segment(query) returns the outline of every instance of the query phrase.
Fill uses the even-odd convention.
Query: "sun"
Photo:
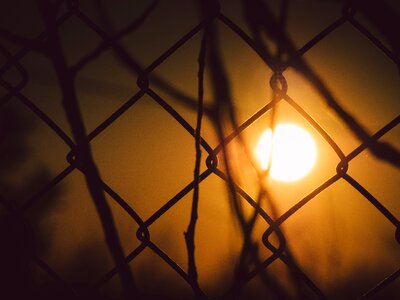
[[[271,129],[267,129],[261,136],[255,151],[262,169],[266,170],[268,168],[270,159],[272,158],[270,169],[270,176],[277,181],[290,182],[298,180],[304,177],[311,171],[315,164],[317,156],[317,150],[315,142],[311,134],[301,127],[297,125],[288,123],[281,123],[276,126],[273,135]],[[271,152],[272,145],[272,154]]]

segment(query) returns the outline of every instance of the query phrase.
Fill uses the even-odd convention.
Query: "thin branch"
[[[78,62],[73,68],[76,72],[80,70],[89,62],[94,59],[104,51],[111,47],[116,57],[120,62],[122,67],[134,75],[140,75],[145,69],[128,51],[119,40],[129,33],[131,33],[139,27],[156,7],[158,1],[153,1],[152,3],[139,18],[118,32],[114,32],[114,28],[106,11],[101,0],[96,0],[97,8],[103,27],[105,27],[106,32],[85,15],[78,13],[78,17],[82,18],[83,21],[100,35],[104,41],[92,52]],[[166,80],[160,76],[154,73],[151,73],[151,82],[181,104],[190,109],[197,109],[197,100],[171,84]],[[211,109],[205,106],[203,109],[205,115],[211,115]]]
[[[198,287],[198,276],[195,259],[195,230],[198,217],[199,190],[200,176],[201,150],[201,129],[203,113],[204,91],[204,72],[205,68],[206,46],[208,29],[207,25],[203,34],[198,62],[199,66],[198,77],[198,102],[197,121],[195,133],[195,147],[196,155],[194,173],[194,180],[193,195],[191,215],[190,221],[187,230],[184,234],[188,255],[188,275],[191,281]]]
[[[248,22],[255,23],[279,43],[282,47],[290,56],[291,65],[302,73],[305,78],[313,85],[325,100],[328,105],[345,124],[350,131],[359,139],[363,142],[370,140],[370,135],[364,127],[347,111],[342,107],[323,81],[317,74],[299,54],[294,44],[288,36],[286,32],[282,29],[274,18],[272,13],[262,0],[250,0],[248,1],[242,1],[246,9]],[[377,141],[373,141],[368,149],[377,157],[399,168],[400,166],[400,152],[391,145]]]
[[[37,0],[38,6],[49,34],[48,42],[47,46],[57,75],[62,94],[62,103],[74,138],[76,143],[76,163],[84,175],[91,196],[94,203],[101,222],[107,244],[116,265],[121,267],[119,274],[125,299],[132,299],[136,293],[132,274],[128,265],[126,262],[112,214],[105,197],[101,178],[96,166],[91,152],[91,148],[87,138],[86,131],[80,110],[74,84],[74,78],[70,68],[67,65],[58,34],[56,22],[56,10],[49,0]]]
[[[234,215],[238,219],[243,238],[243,242],[241,254],[233,283],[232,292],[227,296],[238,296],[244,276],[247,273],[245,256],[250,255],[251,261],[259,261],[255,245],[252,241],[252,232],[258,215],[256,212],[248,222],[245,218],[242,206],[237,194],[235,186],[230,156],[226,148],[224,132],[222,125],[227,115],[228,120],[235,130],[239,127],[237,121],[230,91],[230,87],[228,79],[218,47],[217,35],[213,30],[210,35],[210,46],[209,57],[210,73],[214,98],[214,111],[213,118],[220,143],[220,147],[223,155],[223,163],[225,167],[226,176],[224,176],[227,186],[233,208]],[[246,145],[239,134],[238,138],[246,150]],[[267,278],[268,274],[264,274],[263,278]],[[212,8],[204,7],[211,10]]]

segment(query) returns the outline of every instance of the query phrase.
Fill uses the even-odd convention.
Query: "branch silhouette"
[[[188,255],[188,276],[193,282],[193,284],[199,287],[198,280],[198,275],[195,258],[195,230],[198,217],[199,188],[200,180],[201,148],[201,129],[203,113],[204,81],[204,76],[206,53],[206,48],[209,30],[209,25],[207,25],[204,30],[200,48],[200,51],[198,59],[199,68],[198,73],[198,103],[197,118],[195,134],[195,153],[196,151],[194,174],[194,178],[193,197],[190,221],[187,230],[184,234]],[[200,294],[195,296],[200,299],[203,298]]]
[[[263,29],[275,41],[289,56],[288,64],[284,65],[278,61],[265,61],[273,69],[281,72],[289,66],[292,66],[300,72],[317,90],[325,100],[328,105],[345,124],[350,131],[362,142],[368,141],[370,144],[369,150],[378,158],[387,162],[399,168],[400,166],[400,152],[388,143],[372,140],[370,135],[360,122],[341,106],[338,101],[322,80],[317,74],[299,54],[304,54],[294,46],[294,44],[283,29],[279,25],[266,3],[260,0],[253,0],[245,1],[241,0],[245,9],[245,17],[251,28]],[[258,33],[254,39],[254,43],[261,53],[265,47],[261,40],[257,37]]]
[[[37,0],[38,6],[43,18],[48,34],[48,48],[49,54],[54,66],[62,93],[62,104],[70,126],[76,143],[75,154],[75,162],[78,168],[84,175],[86,180],[87,186],[94,203],[101,222],[105,237],[106,242],[116,265],[120,266],[119,275],[125,299],[130,299],[136,295],[133,277],[125,258],[114,222],[110,208],[106,200],[102,186],[102,181],[92,156],[90,145],[88,141],[85,128],[81,114],[74,85],[74,76],[67,64],[63,53],[58,34],[58,29],[56,25],[56,19],[57,11],[55,6],[50,1],[42,0]]]

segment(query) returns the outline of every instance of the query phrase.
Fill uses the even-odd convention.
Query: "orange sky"
[[[283,225],[290,246],[300,265],[313,280],[327,290],[365,272],[372,275],[366,282],[376,282],[397,269],[400,257],[394,237],[394,227],[361,195],[342,179],[316,197]],[[194,158],[194,139],[149,97],[145,96],[92,142],[93,152],[103,179],[115,190],[145,219],[193,180]],[[378,130],[398,115],[400,110],[398,72],[394,64],[349,24],[345,24],[308,52],[304,57],[332,90],[340,103],[372,133]],[[226,187],[221,179],[212,175],[201,184],[198,229],[196,238],[200,284],[208,291],[218,294],[214,286],[226,272],[233,271],[235,256],[240,248],[239,228],[232,216]],[[50,227],[51,247],[43,258],[62,274],[66,273],[77,252],[77,245],[96,245],[99,257],[108,257],[106,246],[102,241],[100,224],[80,173],[75,170],[62,184],[57,209],[42,221]],[[120,65],[109,50],[78,73],[76,84],[86,128],[90,132],[137,91],[136,78]],[[272,72],[246,44],[221,23],[219,27],[221,52],[228,73],[238,120],[241,124],[271,99],[269,80]],[[147,65],[197,23],[196,7],[188,0],[171,5],[162,0],[154,13],[139,30],[123,39],[124,44],[140,63]],[[306,128],[316,140],[318,151],[317,167],[300,182],[286,183],[269,180],[266,184],[280,215],[334,174],[340,160],[331,148],[307,122],[285,102],[277,106],[277,122],[292,122]],[[304,108],[333,138],[346,155],[360,144],[312,86],[296,71],[290,67],[284,74],[288,84],[288,95]],[[400,205],[398,199],[400,173],[398,169],[377,159],[365,150],[350,163],[349,173],[400,219]],[[69,129],[60,104],[60,95],[49,60],[33,52],[23,59],[30,77],[30,84],[22,91],[69,134]],[[38,119],[29,138],[29,159],[11,174],[16,185],[21,184],[39,165],[56,174],[66,167],[67,146]],[[298,48],[341,15],[341,5],[326,1],[291,1],[287,30]],[[150,227],[152,240],[186,270],[187,260],[183,234],[189,221],[192,193],[190,193]],[[196,35],[153,72],[192,97],[197,95],[197,63],[200,35]],[[83,25],[75,19],[67,23],[61,31],[69,63],[73,64],[95,47],[100,40],[90,29],[78,30]],[[238,143],[234,140],[228,147],[233,156],[233,167],[239,183],[254,198],[258,188],[256,176]],[[138,227],[120,207],[110,202],[126,254],[139,244],[135,234]],[[162,281],[166,273],[174,279],[174,274],[147,250],[131,265],[141,267],[157,265],[157,272],[145,275]],[[253,150],[260,135],[268,126],[270,117],[269,112],[242,133],[249,148]],[[197,112],[182,105],[153,83],[149,84],[194,127]],[[133,18],[127,2],[112,12],[116,29],[120,28]],[[244,28],[239,6],[232,1],[222,1],[222,12]],[[214,148],[218,141],[210,119],[205,116],[202,135]],[[398,126],[381,139],[400,147],[400,132]],[[267,225],[259,219],[253,237],[260,241]],[[212,104],[209,78],[205,78],[205,104]],[[21,24],[16,28],[26,35],[36,31]],[[101,266],[99,272],[106,272],[110,266],[110,261]],[[271,253],[261,247],[261,256],[265,258]],[[284,272],[277,262],[273,264],[278,272]],[[90,6],[82,3],[82,9],[91,12]],[[19,103],[11,103],[19,110],[25,110]],[[207,152],[203,150],[203,171]],[[185,12],[177,17],[176,8]],[[363,287],[356,289],[355,293],[363,293]],[[370,24],[359,18],[369,28]]]

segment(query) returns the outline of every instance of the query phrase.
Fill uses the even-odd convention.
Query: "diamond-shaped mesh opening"
[[[85,285],[96,282],[102,276],[112,269],[113,265],[105,244],[101,224],[97,214],[96,209],[92,202],[84,183],[82,176],[78,171],[73,171],[64,181],[62,192],[53,200],[56,204],[51,214],[46,214],[46,220],[47,224],[52,224],[51,229],[47,233],[47,239],[51,241],[51,245],[47,251],[43,252],[42,257],[48,264],[54,267],[65,280],[72,283]],[[138,225],[122,207],[113,199],[108,194],[106,198],[113,215],[118,232],[121,237],[121,245],[126,256],[140,244],[134,233],[138,230]],[[82,265],[86,266],[81,269]]]
[[[224,278],[234,270],[236,263],[236,254],[239,253],[242,236],[237,234],[234,228],[238,226],[235,220],[232,216],[232,208],[224,191],[226,183],[222,180],[212,175],[203,181],[200,185],[202,191],[199,197],[199,215],[204,217],[199,217],[196,234],[196,259],[199,266],[198,268],[199,280],[206,289],[213,293],[217,292],[214,285],[215,281],[220,281],[223,286],[229,284],[229,278]],[[193,197],[192,193],[188,193],[156,221],[150,226],[151,240],[184,269],[187,269],[186,247],[183,233],[187,231],[187,224],[189,219],[181,216],[189,216]],[[260,238],[260,230],[255,230],[255,235]],[[249,205],[240,197],[243,206]],[[174,222],[174,226],[169,226],[171,218]],[[265,222],[263,225],[265,231]],[[245,209],[251,209],[247,207]]]
[[[318,186],[336,174],[336,167],[340,160],[335,152],[327,141],[291,106],[287,103],[282,101],[276,105],[276,114],[275,119],[276,125],[289,123],[294,124],[306,130],[311,134],[318,150],[316,162],[309,174],[299,180],[291,182],[283,182],[273,178],[266,178],[262,180],[264,186],[268,191],[279,215],[284,212],[308,194]],[[232,163],[231,167],[236,176],[238,184],[256,200],[259,190],[260,179],[254,169],[254,165],[261,171],[260,159],[257,155],[256,150],[260,137],[270,126],[271,113],[269,110],[267,113],[250,126],[243,131],[242,135],[247,147],[248,155],[237,137],[227,147]],[[269,212],[271,212],[271,208],[264,202],[263,207]],[[220,160],[222,160],[223,153],[221,156]]]
[[[153,100],[147,96],[145,96],[93,141],[94,153],[104,180],[119,192],[138,212],[144,218],[148,217],[157,209],[193,180],[192,169],[194,162],[191,154],[194,147],[194,141],[192,136]],[[174,141],[179,138],[179,145]],[[181,172],[175,172],[178,168]]]
[[[387,220],[361,195],[352,187],[344,181],[340,180],[321,193],[293,215],[283,226],[290,246],[301,267],[315,282],[319,287],[323,288],[328,295],[335,295],[331,298],[344,297],[353,298],[362,294],[396,270],[395,263],[398,259],[398,245],[394,238],[394,229],[392,224]],[[318,260],[318,264],[312,263]]]
[[[193,292],[185,280],[181,277],[157,255],[149,249],[145,249],[130,265],[136,278],[139,290],[146,294],[157,296],[169,297],[177,299],[189,299],[193,297]]]
[[[201,38],[201,34],[198,33],[190,39],[157,67],[149,76],[150,82],[150,87],[160,96],[194,128],[196,127],[198,99],[198,74],[192,71],[198,68],[198,50]],[[209,83],[209,78],[205,75],[204,100],[204,117],[202,120],[202,136],[210,146],[216,146],[218,142],[212,120],[211,115],[211,109],[213,102],[210,91]]]
[[[301,73],[290,67],[285,73],[285,77],[288,83],[288,92],[291,97],[327,132],[343,151],[345,153],[350,152],[360,144],[359,140],[348,129],[337,114],[331,110],[323,98],[309,81],[303,77]],[[323,66],[325,65],[322,61],[319,65]],[[318,67],[318,71],[320,74],[320,70]]]
[[[126,37],[122,38],[121,43],[125,45],[131,55],[135,59],[141,64],[145,66],[150,64],[166,50],[199,23],[198,13],[192,2],[183,1],[172,3],[161,3],[155,8],[153,12],[145,21],[150,26],[141,26],[131,34],[127,35]],[[181,18],[173,17],[177,11],[185,11]],[[133,17],[129,16],[131,22]],[[128,13],[127,10],[124,14]]]
[[[396,117],[400,108],[395,96],[399,91],[398,82],[398,70],[391,60],[376,47],[370,46],[370,41],[361,34],[349,24],[346,23],[342,26],[333,32],[305,55],[306,60],[317,70],[319,75],[337,98],[341,106],[355,118],[361,122],[365,128],[371,132],[375,132],[382,127],[390,120]],[[357,51],[357,49],[363,49],[363,52]],[[384,103],[384,105],[377,105],[377,103]],[[378,76],[383,73],[386,76]],[[358,66],[356,69],[351,66]],[[370,120],[362,122],[366,119]]]
[[[88,63],[78,74],[76,81],[76,87],[82,114],[88,132],[92,131],[126,102],[139,90],[136,84],[137,76],[135,73],[124,67],[123,63],[119,62],[112,50],[107,50],[100,55],[97,59]],[[93,102],[98,104],[97,114],[93,114]]]
[[[198,69],[198,55],[201,38],[201,34],[198,33],[190,39],[187,42],[164,61],[150,74],[150,85],[153,90],[176,108],[179,113],[194,127],[196,121],[196,117],[198,86],[198,77],[197,73],[192,71]],[[211,105],[210,97],[207,94],[204,99],[207,107]],[[185,113],[184,107],[190,109],[191,114]]]
[[[349,174],[355,179],[370,193],[398,218],[400,217],[400,207],[396,193],[392,192],[397,190],[400,177],[399,171],[391,165],[384,163],[378,160],[372,155],[368,151],[364,151],[350,163]],[[381,176],[376,176],[376,174],[385,174]],[[365,166],[369,166],[366,169]]]

